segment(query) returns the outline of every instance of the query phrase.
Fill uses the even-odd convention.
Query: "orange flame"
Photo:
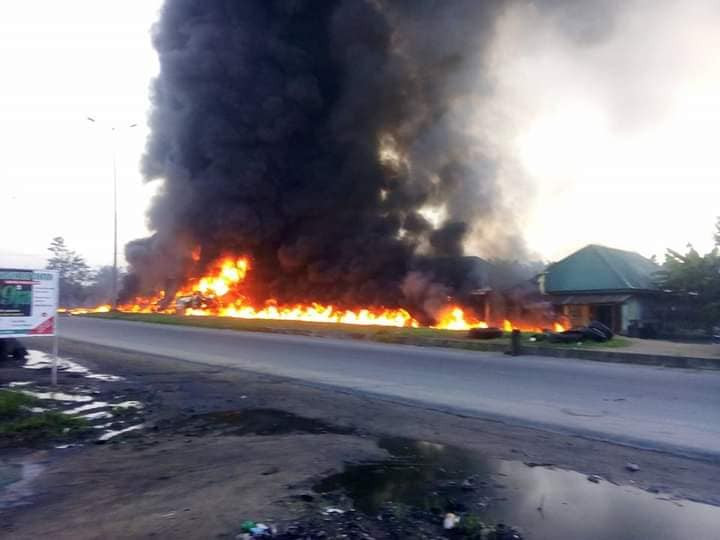
[[[120,311],[132,313],[179,313],[190,316],[216,316],[249,319],[262,319],[402,327],[418,327],[420,323],[404,308],[364,307],[353,309],[340,309],[333,305],[316,303],[283,305],[274,299],[269,299],[258,306],[247,297],[242,285],[251,267],[249,259],[245,257],[224,256],[212,263],[206,275],[190,279],[179,290],[172,299],[165,299],[165,291],[146,297],[137,298],[132,302],[117,307]],[[457,305],[450,305],[442,310],[433,328],[449,330],[466,331],[475,328],[488,328],[487,322],[478,319]],[[502,329],[507,332],[517,329],[524,331],[539,332],[540,328],[504,319]],[[111,305],[103,305],[95,308],[81,308],[62,310],[72,314],[101,313],[110,311]],[[199,261],[201,249],[196,246],[191,255],[193,260]],[[553,330],[559,332],[565,329],[560,323],[554,323]]]
[[[111,308],[110,304],[102,305],[90,308],[59,308],[57,311],[60,313],[68,313],[74,315],[78,315],[92,313],[105,313],[110,312]]]
[[[458,306],[450,306],[441,313],[434,328],[452,330],[468,330],[474,328],[487,328],[488,326],[485,322],[477,320],[470,316],[466,315],[463,309]]]
[[[210,274],[192,280],[175,295],[176,306],[169,306],[165,311],[173,311],[176,307],[186,315],[193,316],[218,316],[248,319],[264,319],[338,323],[360,325],[376,325],[402,327],[418,327],[418,323],[405,309],[369,308],[361,308],[354,310],[338,309],[331,305],[325,305],[317,303],[279,306],[275,299],[267,300],[262,307],[254,307],[242,293],[242,283],[251,267],[248,258],[223,257],[214,264]],[[135,312],[153,312],[163,295],[158,295],[150,299],[137,299],[134,303],[120,306],[120,311]],[[199,293],[211,305],[198,307],[192,305],[183,309],[178,303],[184,298],[191,298]]]

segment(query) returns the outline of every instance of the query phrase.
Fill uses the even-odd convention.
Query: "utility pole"
[[[118,265],[117,261],[118,245],[118,219],[117,196],[117,180],[116,145],[116,134],[117,130],[115,126],[110,126],[111,136],[112,158],[113,180],[113,256],[112,279],[112,287],[111,310],[114,311],[117,309],[118,283]],[[95,124],[96,122],[95,118],[88,116],[87,120]],[[127,126],[127,128],[133,128],[138,125],[134,123]]]

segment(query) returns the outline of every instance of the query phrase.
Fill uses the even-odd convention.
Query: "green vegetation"
[[[575,343],[564,344],[540,342],[536,343],[531,343],[528,345],[535,345],[539,347],[547,347],[567,349],[579,348],[582,349],[610,349],[623,348],[629,346],[632,342],[626,338],[616,336],[611,340],[607,342],[601,342],[585,341],[579,344]]]
[[[48,411],[33,413],[30,408],[37,403],[37,399],[24,393],[7,390],[0,390],[0,438],[9,438],[26,440],[60,436],[72,431],[80,430],[87,426],[87,422],[83,419],[71,416],[54,411]]]
[[[455,531],[465,540],[482,540],[488,537],[489,530],[479,517],[471,513],[463,516],[459,525]]]
[[[69,430],[73,431],[85,428],[87,424],[85,420],[54,411],[48,411],[8,421],[0,422],[0,435],[26,435],[33,438],[56,437],[63,435]]]
[[[368,326],[318,322],[290,321],[201,316],[188,316],[152,313],[147,314],[114,312],[88,314],[83,316],[160,324],[183,325],[196,327],[244,331],[332,337],[347,337],[393,344],[403,344],[425,346],[434,346],[484,351],[504,351],[508,349],[510,340],[508,334],[501,338],[486,340],[467,339],[465,331],[442,330],[431,328],[401,328],[381,326]],[[581,348],[620,348],[629,345],[629,341],[622,338],[616,338],[606,343],[584,342]],[[522,338],[523,345],[530,347],[549,347],[578,348],[576,344],[561,345],[530,341],[531,333],[523,333]]]
[[[31,406],[36,403],[37,399],[23,393],[9,390],[0,390],[0,420],[15,417],[22,413],[23,409]]]

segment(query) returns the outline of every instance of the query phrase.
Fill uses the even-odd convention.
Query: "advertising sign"
[[[47,336],[55,336],[56,328],[58,301],[58,275],[56,271],[49,270],[7,269],[0,268],[0,338],[42,335]]]

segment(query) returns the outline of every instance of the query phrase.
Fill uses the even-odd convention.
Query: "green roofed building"
[[[637,253],[591,244],[548,267],[540,279],[541,290],[560,313],[564,314],[573,326],[586,325],[593,319],[604,323],[616,332],[634,334],[637,329],[652,328],[655,323],[655,314],[662,294],[655,283],[655,277],[660,268],[657,264]]]

